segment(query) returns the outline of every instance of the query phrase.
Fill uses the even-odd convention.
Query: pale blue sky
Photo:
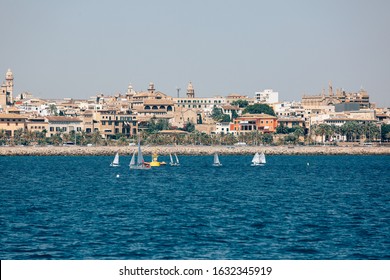
[[[317,94],[332,81],[334,88],[343,88],[348,91],[358,91],[362,85],[368,91],[371,100],[381,106],[390,106],[390,16],[390,1],[349,1],[345,0],[309,1],[252,1],[248,0],[232,1],[212,0],[204,1],[154,0],[124,1],[117,0],[103,1],[43,1],[8,1],[0,0],[0,23],[2,32],[0,47],[0,74],[3,80],[8,67],[14,71],[16,93],[28,91],[41,98],[87,98],[98,93],[110,94],[125,92],[130,82],[136,90],[145,90],[152,80],[155,84],[156,89],[176,97],[176,87],[180,87],[182,97],[189,80],[193,83],[196,96],[210,96],[237,93],[253,96],[255,91],[271,88],[279,92],[280,100],[300,100],[303,93]]]

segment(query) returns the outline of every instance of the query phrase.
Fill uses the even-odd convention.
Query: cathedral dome
[[[8,69],[8,71],[6,73],[6,79],[13,79],[13,74],[11,70],[12,69]]]

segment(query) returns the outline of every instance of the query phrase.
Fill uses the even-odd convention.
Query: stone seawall
[[[237,155],[253,154],[256,152],[263,152],[269,155],[390,155],[390,147],[346,147],[324,146],[296,146],[292,147],[282,146],[247,146],[243,147],[221,146],[146,146],[142,147],[144,155],[148,156],[155,152],[161,155],[167,155],[170,153],[176,153],[182,155],[210,155],[215,153]],[[138,148],[134,146],[119,147],[113,146],[96,146],[92,147],[78,146],[63,146],[41,147],[21,147],[0,147],[0,156],[56,156],[60,155],[67,156],[82,156],[105,155],[114,155],[117,151],[122,155],[130,155]]]

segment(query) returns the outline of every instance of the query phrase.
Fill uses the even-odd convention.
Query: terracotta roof
[[[278,121],[281,122],[287,122],[291,121],[298,122],[304,122],[306,121],[300,118],[279,118]]]
[[[239,106],[227,105],[225,105],[221,107],[225,110],[240,110]]]
[[[260,114],[245,114],[238,118],[238,119],[243,118],[253,118],[251,119],[256,118],[256,119],[259,118],[272,118],[277,119],[277,117],[266,114],[262,114],[264,113]]]
[[[169,105],[173,106],[174,104],[173,100],[169,99],[145,99],[144,101],[144,105]]]
[[[83,121],[78,118],[71,117],[57,116],[49,116],[45,118],[50,122],[81,122]]]
[[[19,114],[7,113],[1,113],[0,116],[0,118],[14,118],[23,119],[27,119],[27,117]]]

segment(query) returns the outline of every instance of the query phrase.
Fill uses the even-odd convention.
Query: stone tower
[[[6,82],[7,92],[8,94],[7,103],[11,104],[13,101],[13,93],[14,79],[13,74],[11,70],[12,69],[8,69],[7,73],[6,74]]]
[[[333,90],[332,83],[333,82],[329,81],[329,87],[328,92],[329,96],[333,96]]]
[[[132,98],[135,94],[136,93],[131,84],[129,84],[126,94],[126,97],[128,100]]]
[[[187,97],[190,98],[194,98],[195,96],[195,94],[193,86],[191,82],[190,81],[187,87]]]
[[[152,82],[150,82],[149,85],[148,92],[153,94],[155,91],[154,83]]]

